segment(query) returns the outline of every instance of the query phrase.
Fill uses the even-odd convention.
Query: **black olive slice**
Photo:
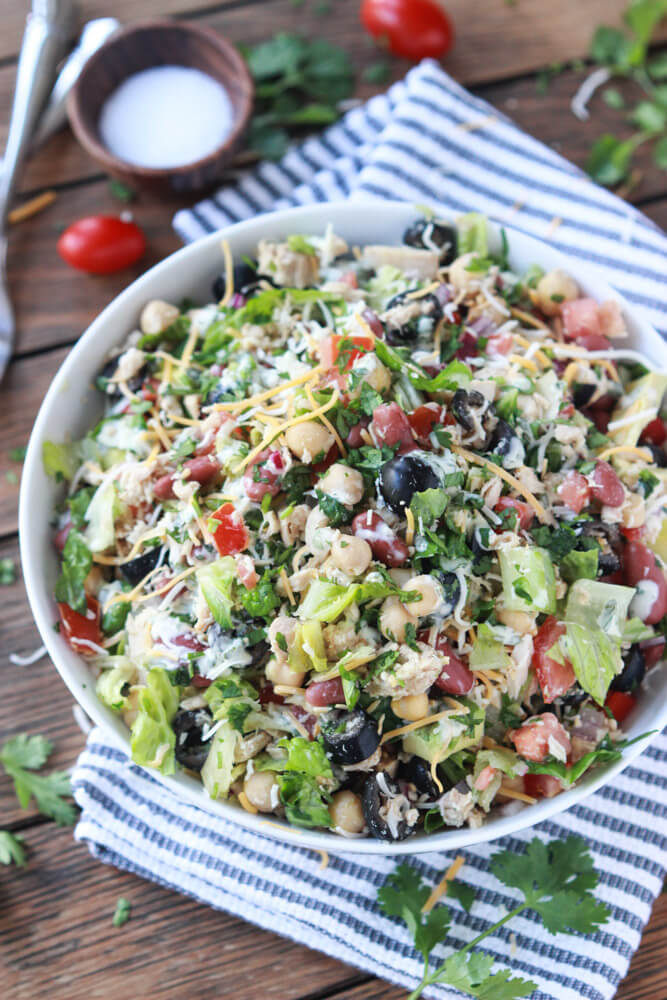
[[[434,219],[419,218],[406,229],[402,241],[409,246],[439,252],[441,265],[449,265],[457,256],[457,232],[454,227],[442,221]]]
[[[391,459],[383,466],[380,475],[380,488],[387,505],[397,514],[402,514],[410,504],[414,494],[430,489],[438,489],[441,485],[441,480],[432,466],[425,461],[413,455],[408,454]]]
[[[141,555],[123,564],[119,567],[121,572],[129,583],[135,586],[149,573],[157,566],[163,551],[163,546],[156,546],[149,549]]]
[[[212,717],[208,709],[188,710],[182,709],[176,713],[172,722],[172,727],[176,735],[175,748],[175,758],[183,767],[199,772],[205,763],[211,745],[210,741],[203,741],[202,737],[203,727],[211,724]]]
[[[395,824],[388,823],[386,817],[386,811],[391,799],[401,794],[397,785],[385,772],[369,775],[364,784],[362,792],[362,808],[367,827],[371,835],[377,839],[389,841],[397,841],[404,840],[414,832],[414,827],[410,826],[404,818],[399,818]]]
[[[368,759],[377,749],[380,743],[376,721],[360,709],[349,711],[337,709],[326,713],[321,719],[322,738],[327,757],[335,764],[344,765],[356,764]]]
[[[628,652],[623,658],[624,666],[622,672],[613,679],[611,683],[611,688],[616,691],[627,692],[634,691],[641,683],[644,678],[646,671],[645,657],[638,644],[633,644]]]

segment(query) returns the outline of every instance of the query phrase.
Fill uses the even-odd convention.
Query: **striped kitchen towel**
[[[454,215],[474,209],[551,242],[572,257],[590,260],[667,335],[667,238],[636,210],[599,188],[551,150],[519,131],[509,120],[458,86],[435,63],[425,62],[383,95],[352,111],[321,136],[292,149],[280,164],[263,164],[191,210],[178,213],[173,223],[185,241],[265,210],[325,200],[378,197],[426,203]],[[146,877],[401,985],[414,986],[421,977],[421,963],[404,928],[379,913],[375,893],[395,864],[384,858],[342,852],[322,868],[318,854],[245,831],[177,798],[144,771],[132,765],[107,733],[94,729],[73,774],[74,793],[82,811],[76,834],[102,860]],[[539,983],[533,1000],[607,1000],[625,975],[667,868],[667,737],[663,735],[632,765],[582,804],[532,830],[463,852],[466,863],[459,876],[478,892],[469,915],[454,902],[455,918],[446,949],[460,947],[492,923],[513,900],[488,871],[488,859],[500,846],[519,851],[535,834],[546,839],[577,833],[587,838],[600,874],[599,896],[611,908],[611,920],[595,937],[550,936],[529,911],[485,941],[484,947],[512,970]],[[429,880],[439,880],[453,858],[433,852],[410,860]],[[434,987],[424,995],[446,1000],[461,996],[449,987]]]

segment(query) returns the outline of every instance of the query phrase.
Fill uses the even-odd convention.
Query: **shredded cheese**
[[[649,463],[653,463],[653,454],[647,449],[629,445],[617,445],[619,446],[610,447],[606,449],[597,456],[599,460],[603,461],[616,454],[621,453],[632,454],[636,457],[641,459]]]
[[[475,670],[473,674],[477,680],[481,682],[485,688],[487,699],[491,700],[494,696],[495,692],[493,686],[487,676],[479,671]]]
[[[382,737],[381,744],[403,734],[439,721],[457,714],[467,714],[467,709],[463,706],[459,706],[457,710],[446,710],[423,718],[387,732]]]
[[[537,799],[525,793],[519,792],[508,786],[501,784],[497,794],[502,794],[508,798],[515,799],[531,804],[536,804]]]
[[[139,595],[149,578],[154,574],[164,568],[162,567],[155,567],[132,591],[113,594],[105,605],[103,610],[106,611],[109,607],[118,602],[136,601],[137,603],[146,601],[167,592],[175,585],[184,579],[196,572],[197,567],[191,567],[177,575],[157,589],[147,594]]]
[[[547,330],[550,334],[551,331],[547,324],[546,324],[531,314],[519,309],[512,307],[510,309],[511,315],[528,325],[540,329]]]
[[[9,224],[16,224],[25,220],[40,212],[54,202],[57,196],[55,190],[48,190],[22,204],[9,212],[7,217]]]
[[[309,411],[278,426],[271,429],[262,440],[245,458],[240,465],[233,470],[234,475],[238,475],[249,464],[274,440],[292,426],[315,420],[331,409],[337,404],[339,397],[339,390],[335,389],[329,401],[313,411]]]
[[[405,301],[417,300],[433,292],[440,287],[440,282],[435,281],[421,289],[418,289],[405,295]]]
[[[346,447],[337,431],[326,416],[321,416],[321,422],[325,425],[332,435],[343,457],[347,455]],[[317,404],[314,398],[310,384],[306,384],[306,393],[309,401],[313,409],[317,408]]]
[[[569,387],[577,376],[579,367],[578,361],[570,361],[567,365],[561,377]]]
[[[227,240],[221,240],[221,247],[225,264],[225,294],[218,304],[221,308],[228,305],[234,293],[233,268],[233,260],[229,244]]]
[[[156,436],[160,441],[164,449],[168,451],[171,447],[171,442],[160,422],[157,410],[154,407],[151,411],[152,416],[152,420],[148,422],[148,426],[155,431]]]
[[[513,363],[525,368],[535,373],[538,373],[538,368],[534,361],[519,355],[514,354],[509,356],[508,360]]]
[[[257,814],[259,811],[248,799],[244,791],[240,791],[237,796],[239,802],[245,811],[251,814]]]
[[[323,365],[317,365],[308,372],[302,374],[290,380],[280,383],[264,392],[247,399],[224,403],[214,404],[213,410],[231,411],[242,410],[255,406],[277,394],[285,390],[307,382],[316,381],[319,376],[324,370]]]
[[[285,569],[283,565],[280,572],[280,578],[282,582],[289,600],[292,605],[296,605],[296,600]]]
[[[438,901],[446,892],[448,887],[448,883],[454,880],[465,862],[464,856],[458,855],[441,880],[434,888],[422,908],[422,912],[428,913]]]
[[[442,783],[439,778],[437,772],[437,767],[440,762],[441,758],[435,757],[431,762],[430,771],[431,777],[437,787],[440,794],[443,794],[444,790]]]
[[[412,544],[414,538],[415,528],[415,524],[414,515],[410,508],[406,507],[405,511],[407,526],[405,540],[408,545]]]
[[[528,502],[542,522],[546,522],[547,516],[545,509],[529,489],[522,484],[518,479],[501,467],[485,458],[458,446],[452,444],[452,451],[474,464],[485,466],[506,482]]]
[[[329,857],[327,852],[323,850],[316,851],[319,853],[321,857],[320,866],[319,864],[319,869],[322,870],[327,868],[329,864]]]
[[[658,407],[652,407],[638,412],[631,413],[623,418],[619,418],[610,422],[607,426],[607,430],[612,432],[640,421],[647,423],[655,418],[658,413]]]

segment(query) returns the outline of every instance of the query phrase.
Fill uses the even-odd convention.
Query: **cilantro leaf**
[[[453,899],[459,902],[466,912],[470,912],[472,906],[476,897],[476,891],[470,886],[457,880],[448,882],[446,895],[448,899]]]
[[[316,492],[319,506],[328,519],[329,523],[332,527],[339,527],[347,524],[352,520],[353,514],[352,509],[348,507],[336,498],[317,489]]]
[[[23,837],[13,834],[8,831],[0,830],[0,864],[8,865],[12,863],[24,868],[26,862],[25,848],[23,846]]]
[[[86,610],[86,596],[84,586],[84,582],[92,566],[92,555],[82,535],[77,530],[70,530],[62,554],[62,572],[56,584],[55,591],[56,600],[65,603],[73,610],[84,614]]]
[[[414,494],[409,507],[413,514],[419,531],[436,523],[445,511],[449,501],[449,497],[443,489],[437,488],[432,488]]]
[[[131,903],[124,897],[120,897],[117,902],[112,922],[113,927],[119,928],[128,921],[130,917]]]
[[[64,801],[64,797],[71,795],[69,775],[62,771],[54,771],[44,776],[31,773],[45,764],[52,749],[52,744],[42,736],[29,737],[25,734],[20,734],[5,743],[0,750],[0,760],[8,777],[12,779],[17,797],[21,806],[27,808],[32,797],[39,811],[55,820],[59,825],[72,825],[78,813],[71,803]]]
[[[491,955],[479,952],[460,952],[451,956],[446,960],[438,977],[437,982],[445,983],[481,1000],[514,1000],[514,998],[527,997],[536,990],[537,984],[532,981],[512,977],[509,970],[502,970],[494,975],[489,974],[495,958]]]
[[[427,962],[431,951],[448,933],[450,922],[449,910],[443,906],[434,907],[430,912],[424,913],[423,908],[430,895],[430,890],[423,882],[420,874],[408,864],[400,864],[388,878],[384,885],[378,892],[378,900],[380,907],[386,915],[398,917],[404,921],[415,940],[415,946]]]

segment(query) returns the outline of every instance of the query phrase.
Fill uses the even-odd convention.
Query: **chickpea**
[[[626,497],[621,509],[621,517],[624,528],[635,528],[640,527],[644,524],[646,516],[645,501],[640,495],[633,493],[629,493]]]
[[[407,591],[415,591],[421,595],[420,600],[408,602],[407,606],[411,614],[420,617],[432,614],[441,603],[443,597],[441,588],[438,582],[430,575],[412,576],[405,584],[403,589]]]
[[[285,440],[291,452],[305,464],[311,464],[317,458],[326,454],[334,442],[333,436],[325,426],[314,420],[292,426],[285,432]]]
[[[453,285],[457,292],[465,291],[479,283],[480,273],[467,270],[473,259],[479,256],[477,253],[467,253],[457,258],[450,266],[449,271],[449,282]]]
[[[364,481],[360,472],[341,463],[334,463],[320,480],[318,487],[321,491],[348,506],[352,507],[361,501],[364,493]]]
[[[428,713],[429,702],[427,692],[418,694],[405,696],[400,698],[393,699],[391,703],[392,711],[400,718],[409,722],[416,721],[424,718]]]
[[[537,632],[537,628],[535,622],[535,616],[523,611],[512,611],[505,608],[501,605],[497,605],[495,612],[498,620],[503,624],[511,628],[520,635],[529,634],[534,636]]]
[[[545,274],[538,283],[533,300],[545,315],[552,316],[560,314],[562,302],[575,299],[579,296],[579,287],[572,277],[560,269],[556,269]]]
[[[343,572],[351,576],[359,576],[364,573],[369,566],[372,559],[372,551],[369,545],[365,540],[349,535],[340,534],[333,543],[331,553],[331,558],[335,566]]]
[[[406,625],[411,624],[417,627],[418,620],[395,595],[384,599],[379,616],[379,627],[382,635],[399,643],[404,643]]]
[[[349,790],[341,790],[334,795],[328,808],[333,826],[347,833],[361,833],[365,826],[365,822],[359,796]]]
[[[300,687],[305,677],[305,672],[295,671],[291,670],[286,662],[280,662],[276,659],[272,658],[268,662],[265,669],[266,678],[274,685],[281,685],[293,687]]]
[[[248,800],[259,812],[270,813],[274,811],[275,807],[272,801],[273,796],[272,793],[274,786],[277,790],[277,782],[274,773],[270,771],[259,771],[254,773],[244,781],[243,790]]]
[[[143,334],[156,334],[160,333],[173,323],[180,315],[179,309],[175,306],[163,300],[156,299],[147,303],[141,313],[140,320],[140,327]]]

